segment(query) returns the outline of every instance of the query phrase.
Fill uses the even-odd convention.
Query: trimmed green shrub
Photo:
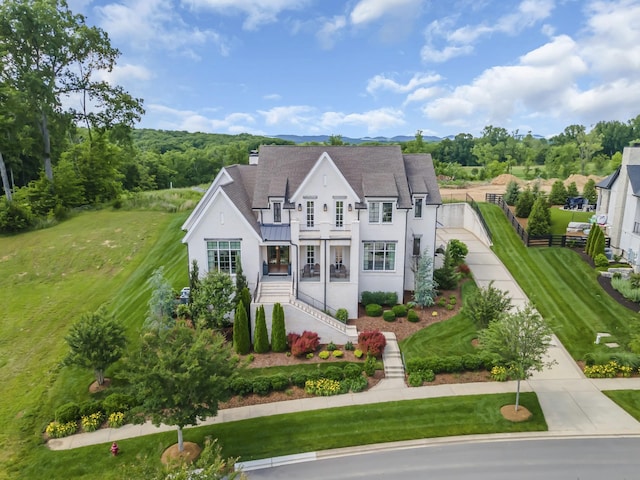
[[[287,350],[287,343],[284,310],[280,303],[276,303],[273,308],[272,317],[271,346],[272,352],[283,352]]]
[[[348,363],[342,370],[344,380],[345,379],[352,379],[357,378],[362,376],[362,366],[358,364]]]
[[[322,376],[329,379],[334,380],[340,381],[343,380],[344,376],[343,369],[335,366],[330,366],[323,371]]]
[[[270,376],[271,387],[273,391],[282,391],[289,387],[290,383],[289,379],[286,375],[282,374],[277,374]]]
[[[253,392],[259,395],[264,396],[268,394],[271,390],[272,386],[271,385],[271,378],[267,376],[257,376],[252,381],[252,388]]]
[[[331,352],[337,349],[337,347],[333,341],[329,341],[331,342],[328,345],[327,343],[326,350],[330,352]]]
[[[256,322],[254,335],[254,349],[256,353],[267,353],[270,348],[268,339],[268,335],[265,316],[264,305],[259,305],[261,306],[257,309],[256,318]]]
[[[55,421],[61,424],[64,424],[72,422],[76,422],[80,417],[80,410],[78,405],[74,402],[69,402],[58,407],[55,412]]]
[[[367,388],[368,384],[367,378],[361,375],[357,377],[353,378],[344,381],[345,384],[349,383],[349,390],[354,393],[358,393],[363,391]]]
[[[392,322],[396,320],[396,316],[393,310],[384,310],[382,316],[384,320],[388,322]]]
[[[371,377],[375,374],[377,361],[375,357],[371,355],[368,355],[365,361],[364,366],[364,372],[365,372],[367,376]]]
[[[423,381],[422,374],[419,372],[413,372],[415,373],[411,373],[408,377],[408,383],[410,387],[419,387],[423,385]]]
[[[340,350],[337,349],[332,351],[332,356],[336,358],[338,358],[343,357],[344,353]]]
[[[309,378],[308,374],[306,372],[302,371],[298,371],[291,374],[291,383],[295,386],[302,388],[304,388],[306,382]]]
[[[327,359],[330,357],[330,352],[328,351],[321,351],[318,355],[320,359],[326,360]]]
[[[125,413],[137,405],[134,397],[130,395],[121,393],[114,393],[109,395],[103,400],[102,405],[104,410],[107,415],[117,412],[123,412]]]
[[[344,346],[344,350],[349,351],[353,351],[355,348],[352,342],[350,341],[348,341]]]
[[[420,318],[417,312],[413,309],[409,309],[407,315],[407,317],[408,321],[413,322],[417,322],[421,319]]]
[[[400,305],[396,305],[390,310],[392,310],[396,317],[406,317],[408,313],[408,309],[405,305],[399,304]]]
[[[427,370],[422,372],[422,377],[424,382],[433,382],[435,379],[435,373],[431,370]]]
[[[89,416],[92,414],[100,412],[105,412],[101,401],[97,400],[89,400],[84,402],[79,405],[79,412],[80,416]]]
[[[354,352],[354,356],[358,359],[360,359],[363,355],[364,354],[362,350],[358,349],[355,349]]]
[[[396,292],[388,292],[378,291],[374,292],[364,291],[361,296],[362,300],[361,302],[365,307],[370,304],[374,304],[392,306],[398,304],[398,296]]]
[[[380,317],[383,313],[383,309],[381,305],[372,303],[367,305],[366,304],[365,311],[367,316],[376,317]]]
[[[237,395],[244,396],[249,394],[253,392],[253,384],[251,380],[243,376],[237,375],[232,378],[230,382],[229,386],[232,392]]]
[[[605,254],[601,253],[600,253],[596,255],[594,259],[594,263],[596,267],[606,267],[609,265],[609,261]]]
[[[345,308],[341,308],[336,311],[335,318],[343,323],[347,323],[348,319],[348,312]]]

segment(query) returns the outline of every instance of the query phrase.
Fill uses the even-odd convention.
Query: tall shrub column
[[[283,307],[278,302],[274,306],[272,316],[271,345],[272,351],[277,352],[284,352],[287,348],[287,344],[285,323]]]
[[[243,302],[238,302],[235,313],[233,328],[233,346],[236,353],[243,355],[248,354],[250,349],[250,342],[247,316]]]
[[[269,351],[268,333],[267,331],[264,306],[260,305],[257,309],[256,316],[256,321],[254,343],[254,351],[257,353],[265,353]]]

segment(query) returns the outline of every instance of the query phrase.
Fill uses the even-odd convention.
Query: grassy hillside
[[[88,398],[87,388],[93,379],[92,372],[59,366],[67,350],[64,338],[71,324],[84,312],[93,311],[103,303],[126,325],[128,336],[134,342],[145,316],[150,291],[146,283],[151,273],[159,266],[164,266],[167,278],[177,290],[188,283],[188,267],[186,247],[179,242],[183,234],[180,228],[188,213],[167,213],[155,211],[121,211],[103,210],[83,213],[52,228],[0,239],[0,291],[2,295],[3,313],[0,326],[0,478],[16,478],[15,468],[29,463],[33,449],[43,449],[40,435],[58,405],[66,401],[80,401]]]

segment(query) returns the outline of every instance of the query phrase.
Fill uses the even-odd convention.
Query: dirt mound
[[[524,181],[513,175],[509,174],[501,174],[493,179],[491,182],[492,185],[507,185],[510,181],[515,181],[520,184],[524,184]]]
[[[582,190],[589,179],[593,179],[596,183],[600,181],[603,177],[599,177],[594,175],[587,176],[578,174],[572,174],[564,181],[564,185],[568,187],[571,183],[575,182],[575,183],[579,190]]]

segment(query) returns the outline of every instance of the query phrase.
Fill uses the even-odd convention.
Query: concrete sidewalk
[[[535,436],[560,436],[640,434],[640,423],[604,395],[600,390],[640,389],[640,378],[621,379],[587,379],[562,345],[554,335],[553,344],[547,353],[548,359],[555,362],[553,367],[542,372],[534,374],[530,380],[521,383],[521,391],[534,391],[538,397],[549,428],[549,432],[537,432]],[[491,394],[516,392],[516,382],[490,382],[426,386],[409,389],[397,371],[402,365],[395,335],[386,334],[388,345],[384,353],[385,370],[392,374],[370,390],[362,393],[310,398],[222,410],[215,416],[200,425],[207,425],[272,415],[328,408],[394,401],[462,395]],[[486,287],[493,279],[495,287],[508,292],[516,308],[526,304],[527,298],[508,271],[487,245],[465,229],[438,229],[438,242],[444,244],[454,238],[463,241],[469,248],[467,262],[479,286]],[[95,432],[78,434],[63,438],[50,440],[47,445],[53,450],[62,450],[116,441],[176,429],[171,426],[154,427],[150,422],[140,425],[127,425],[117,429],[102,429]],[[523,438],[532,434],[522,434]]]

